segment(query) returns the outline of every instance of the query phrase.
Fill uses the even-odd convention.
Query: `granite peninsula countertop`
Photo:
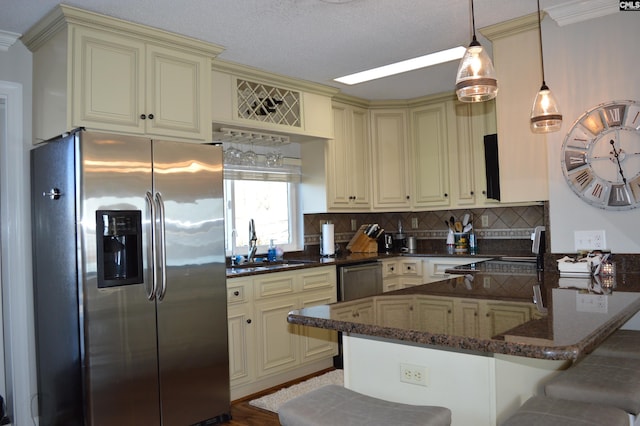
[[[228,265],[226,269],[227,278],[233,278],[243,276],[256,275],[287,270],[310,268],[331,265],[339,266],[402,257],[443,257],[469,259],[470,263],[476,258],[499,258],[507,256],[526,257],[532,257],[531,252],[508,252],[482,251],[476,254],[464,253],[451,253],[443,251],[422,251],[390,253],[346,253],[331,257],[324,257],[317,255],[312,255],[302,252],[285,255],[285,260],[273,262],[254,262],[250,264],[243,264],[233,267]],[[257,259],[262,259],[266,256],[257,256]]]
[[[533,264],[493,261],[476,263],[474,271],[458,277],[390,292],[377,296],[333,304],[316,306],[290,312],[287,319],[290,323],[335,330],[356,335],[384,338],[403,343],[482,354],[503,354],[550,360],[575,360],[590,352],[640,310],[640,273],[619,273],[613,281],[590,277],[561,277],[556,273],[540,273]]]

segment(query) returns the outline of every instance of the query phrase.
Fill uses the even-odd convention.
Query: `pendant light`
[[[546,133],[558,131],[561,127],[562,121],[562,115],[560,114],[557,102],[551,91],[545,82],[543,53],[541,27],[541,14],[539,0],[537,0],[538,12],[540,53],[542,72],[542,85],[534,101],[530,118],[531,130],[535,133]]]
[[[473,36],[472,41],[460,62],[456,77],[456,93],[460,101],[465,102],[483,102],[495,98],[498,90],[496,77],[492,62],[485,50],[477,40],[475,30],[475,21],[473,0],[471,0],[471,9]]]

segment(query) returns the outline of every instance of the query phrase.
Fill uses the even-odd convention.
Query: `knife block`
[[[365,224],[360,227],[354,236],[347,245],[347,249],[353,253],[377,253],[378,249],[378,245],[377,240],[372,238],[368,236],[364,233],[368,225]]]

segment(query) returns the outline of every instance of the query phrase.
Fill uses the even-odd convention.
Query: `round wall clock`
[[[611,210],[622,210],[640,207],[640,104],[630,100],[603,103],[587,111],[577,119],[565,137],[562,148],[562,158],[561,162],[563,173],[568,184],[577,195],[586,202],[596,207]]]

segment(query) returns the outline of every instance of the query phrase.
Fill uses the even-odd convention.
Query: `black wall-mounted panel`
[[[485,168],[486,174],[486,182],[487,186],[486,191],[487,198],[491,199],[500,200],[500,181],[498,155],[498,147],[497,134],[484,135]]]

